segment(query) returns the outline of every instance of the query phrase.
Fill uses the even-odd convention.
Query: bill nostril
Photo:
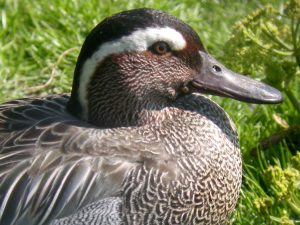
[[[219,73],[220,72],[223,70],[218,66],[216,65],[212,65],[214,66],[212,67],[214,71]]]

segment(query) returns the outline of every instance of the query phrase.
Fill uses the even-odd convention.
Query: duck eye
[[[152,51],[157,54],[161,55],[165,54],[170,51],[170,47],[169,46],[166,42],[160,41],[155,43],[154,43],[151,48]]]

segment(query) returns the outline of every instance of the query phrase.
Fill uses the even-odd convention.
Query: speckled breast
[[[185,224],[189,225],[198,224],[224,224],[234,209],[239,196],[242,177],[242,167],[237,135],[235,128],[228,116],[218,105],[206,98],[198,97],[193,99],[192,104],[178,106],[184,108],[184,113],[178,114],[176,118],[172,117],[172,122],[166,121],[155,127],[150,127],[146,130],[142,128],[140,132],[150,140],[159,139],[167,147],[161,151],[169,155],[169,159],[154,164],[145,162],[144,165],[133,170],[123,186],[123,193],[126,210],[125,220],[130,224]]]

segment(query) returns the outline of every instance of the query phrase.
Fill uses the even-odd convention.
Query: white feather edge
[[[82,118],[87,120],[88,114],[88,106],[87,91],[87,87],[94,72],[97,66],[103,59],[112,54],[121,53],[127,51],[144,51],[148,49],[151,45],[158,41],[163,41],[169,44],[170,48],[173,50],[181,50],[185,48],[186,42],[184,38],[181,33],[172,28],[168,27],[151,27],[153,28],[140,29],[127,36],[122,37],[119,39],[102,44],[96,52],[84,63],[81,71],[79,89],[78,91],[79,95],[79,101],[83,110]]]

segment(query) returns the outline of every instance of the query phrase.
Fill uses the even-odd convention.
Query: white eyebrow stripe
[[[140,29],[135,31],[131,34],[123,37],[119,39],[105,43],[99,47],[99,48],[83,65],[81,72],[78,93],[80,103],[83,110],[82,116],[86,121],[88,118],[88,109],[87,88],[91,78],[96,68],[103,59],[112,54],[117,53],[121,53],[127,51],[144,51],[148,49],[151,45],[158,41],[163,41],[169,44],[170,48],[173,50],[183,50],[186,46],[186,42],[184,38],[181,33],[172,28],[168,27],[151,27],[153,28]]]

